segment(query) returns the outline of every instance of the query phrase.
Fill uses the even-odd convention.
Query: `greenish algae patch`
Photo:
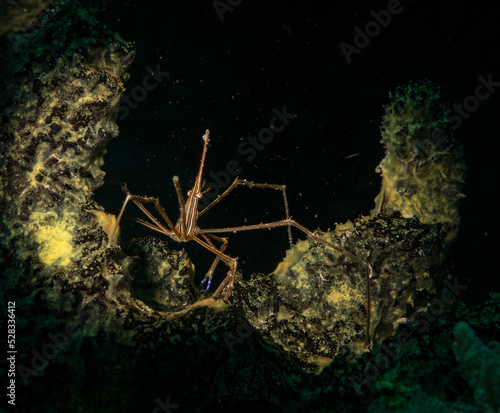
[[[445,116],[446,108],[439,100],[439,89],[427,81],[412,81],[407,86],[398,88],[390,96],[392,101],[386,106],[381,128],[382,142],[386,148],[386,155],[376,170],[383,175],[382,190],[375,200],[376,206],[373,213],[399,211],[404,218],[418,218],[422,223],[431,224],[442,223],[447,234],[446,243],[451,242],[456,236],[460,219],[458,204],[463,197],[464,177],[466,169],[461,146],[453,139],[451,125]]]

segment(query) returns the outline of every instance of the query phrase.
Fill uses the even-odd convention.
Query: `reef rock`
[[[447,243],[451,243],[456,236],[460,219],[458,209],[459,202],[464,196],[463,192],[465,168],[461,147],[452,137],[451,123],[447,121],[445,107],[439,100],[439,90],[428,81],[414,81],[404,87],[399,87],[391,97],[391,102],[386,106],[381,128],[382,142],[386,148],[386,155],[376,170],[383,175],[382,189],[376,200],[376,212],[398,211],[406,218],[417,217],[422,224],[442,223]]]
[[[470,388],[474,391],[474,398],[477,403],[485,409],[492,409],[495,411],[500,408],[500,344],[496,342],[490,342],[489,347],[482,343],[480,339],[476,337],[473,329],[465,321],[461,321],[456,324],[454,331],[455,341],[452,348],[456,359],[463,369],[464,373],[468,380]]]
[[[287,254],[285,259],[272,274],[255,276],[247,283],[240,281],[235,288],[235,304],[241,300],[248,320],[255,330],[269,341],[289,353],[304,369],[317,372],[330,363],[337,353],[350,358],[358,356],[366,350],[367,302],[367,287],[371,293],[370,339],[377,343],[394,333],[394,322],[415,312],[417,308],[426,306],[435,288],[435,279],[441,279],[446,273],[438,230],[435,226],[422,224],[415,219],[411,220],[380,214],[373,218],[361,217],[354,222],[339,226],[334,232],[322,234],[325,240],[340,246],[366,261],[371,262],[374,274],[368,285],[364,267],[348,258],[343,254],[320,243],[307,240],[298,242]]]

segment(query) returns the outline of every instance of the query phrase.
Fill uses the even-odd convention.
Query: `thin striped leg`
[[[256,183],[249,181],[240,179],[236,177],[232,184],[220,195],[206,207],[201,211],[199,212],[198,217],[205,213],[217,204],[239,185],[244,185],[251,189],[254,188],[267,188],[282,191],[286,215],[286,219],[290,219],[288,203],[286,193],[286,186],[284,185],[269,184],[263,183]],[[288,233],[290,248],[293,246],[292,236],[291,232],[291,228],[289,226]]]
[[[233,258],[227,255],[220,251],[215,247],[195,236],[194,235],[193,240],[207,249],[211,251],[219,257],[229,268],[226,278],[223,281],[219,286],[213,295],[213,298],[217,298],[220,294],[226,285],[228,285],[224,298],[224,301],[228,301],[229,295],[234,283],[234,276],[236,272],[237,266],[237,258]]]
[[[208,291],[210,287],[213,274],[221,258],[221,255],[217,255],[209,270],[206,274],[200,285],[203,289],[205,283],[208,281],[206,291]],[[205,241],[214,248],[216,248],[210,239],[211,238],[218,241],[222,243],[221,248],[220,246],[219,252],[224,253],[227,246],[228,242],[226,238],[220,237],[210,234],[201,234]]]
[[[131,201],[147,216],[152,223],[136,218],[134,220],[151,229],[166,235],[170,237],[175,236],[179,237],[180,233],[176,229],[172,222],[160,204],[158,198],[153,198],[137,196],[130,193],[127,187],[124,185],[120,187],[127,195],[116,222],[108,242],[108,247],[109,247],[119,226],[119,224],[123,216],[128,203]],[[162,217],[167,223],[170,229],[168,229],[163,225],[144,207],[143,203],[153,203],[155,207]]]

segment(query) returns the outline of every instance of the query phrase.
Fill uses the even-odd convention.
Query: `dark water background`
[[[194,182],[202,150],[202,134],[208,127],[212,135],[205,167],[207,181],[212,181],[210,174],[226,170],[227,161],[236,161],[241,168],[240,177],[257,182],[286,184],[292,217],[310,229],[331,229],[336,224],[369,212],[382,182],[374,170],[385,154],[380,141],[380,120],[390,92],[414,79],[428,79],[441,88],[442,99],[452,107],[475,93],[479,75],[500,82],[498,43],[499,37],[498,13],[485,4],[445,0],[438,3],[410,1],[389,2],[398,12],[360,52],[348,63],[339,46],[342,41],[353,45],[356,25],[362,29],[375,20],[374,14],[389,7],[387,2],[324,3],[314,2],[256,1],[239,1],[220,17],[212,1],[164,2],[124,2],[108,4],[99,19],[126,40],[136,42],[137,52],[126,87],[132,103],[120,111],[120,136],[109,144],[104,167],[108,182],[126,182],[133,193],[158,197],[173,220],[178,218],[178,205],[171,177],[178,174],[185,193]],[[498,190],[499,116],[499,86],[456,128],[455,138],[464,145],[468,169],[466,196],[460,208],[463,219],[459,237],[450,251],[451,273],[469,286],[464,298],[471,302],[482,301],[497,282],[498,226],[496,196]],[[198,221],[201,228],[223,227],[277,220],[284,217],[281,194],[268,190],[241,188]],[[231,234],[227,254],[238,257],[244,274],[273,271],[288,247],[285,229]],[[249,162],[238,146],[269,125],[275,107],[280,110],[285,106],[288,112],[298,115]],[[191,244],[183,245],[194,258],[199,280],[210,265],[213,256]],[[124,196],[116,189],[100,189],[97,199],[109,208],[119,208]],[[160,76],[161,83],[145,93],[140,89],[149,68],[170,74]],[[132,235],[137,228],[129,221],[123,223],[125,237]]]

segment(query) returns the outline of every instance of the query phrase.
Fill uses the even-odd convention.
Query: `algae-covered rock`
[[[285,259],[272,274],[254,276],[250,282],[237,281],[234,301],[237,305],[241,299],[247,319],[256,331],[272,343],[288,353],[306,370],[318,372],[340,354],[352,359],[366,351],[367,311],[367,282],[365,268],[342,254],[320,243],[304,240],[297,243],[287,254]],[[371,264],[375,274],[369,284],[371,295],[370,340],[377,343],[394,333],[394,324],[400,319],[415,313],[418,308],[427,306],[435,288],[435,283],[446,274],[445,259],[440,246],[438,228],[433,225],[423,225],[415,219],[409,220],[396,215],[391,216],[379,215],[373,218],[363,217],[351,223],[337,227],[335,232],[321,234],[322,238],[343,248]]]
[[[455,239],[460,219],[458,209],[458,203],[464,196],[463,192],[465,168],[461,146],[453,139],[451,125],[445,115],[445,107],[439,100],[439,90],[428,81],[414,81],[403,87],[398,88],[391,96],[391,102],[386,106],[381,128],[382,142],[386,148],[386,155],[376,170],[382,174],[382,189],[376,200],[375,212],[399,211],[405,218],[417,217],[423,224],[442,223],[447,237],[447,243]]]
[[[3,250],[13,251],[16,259],[30,263],[28,273],[23,276],[35,283],[43,279],[49,285],[54,283],[53,277],[57,274],[59,282],[80,285],[73,293],[64,288],[58,293],[56,288],[49,288],[52,305],[59,306],[64,300],[58,295],[66,293],[69,304],[74,310],[81,305],[82,292],[93,295],[115,277],[116,266],[112,264],[103,272],[103,265],[111,256],[104,250],[107,240],[106,230],[114,220],[114,216],[106,215],[93,199],[95,189],[102,185],[104,174],[101,168],[106,143],[119,132],[113,118],[123,89],[122,80],[125,76],[125,69],[132,59],[134,49],[125,43],[110,39],[107,48],[97,42],[91,53],[66,55],[54,64],[52,71],[39,73],[36,61],[26,65],[23,70],[30,73],[29,79],[17,93],[15,103],[2,115],[2,155],[0,189],[0,203],[3,213],[1,229]]]
[[[9,0],[0,0],[0,36],[9,31],[24,31],[29,29],[37,22],[40,15],[44,10],[50,4],[50,0],[25,0],[21,1]]]
[[[149,236],[141,239],[133,239],[126,244],[125,249],[128,255],[135,257],[139,260],[134,266],[131,274],[133,278],[131,289],[134,296],[156,310],[173,312],[178,311],[195,302],[198,297],[198,293],[193,284],[194,268],[185,251],[177,251],[169,249],[166,242]]]
[[[136,258],[126,256],[117,246],[108,247],[108,241],[116,220],[112,214],[108,214],[94,201],[94,191],[103,184],[104,174],[101,168],[107,142],[118,134],[116,119],[120,97],[124,90],[123,82],[128,78],[126,71],[135,54],[134,46],[105,31],[88,14],[68,9],[61,12],[60,23],[79,25],[84,18],[95,39],[67,41],[71,47],[59,51],[57,60],[52,52],[49,60],[24,61],[22,84],[15,92],[16,97],[2,116],[1,134],[2,140],[0,172],[1,246],[3,256],[23,264],[22,273],[14,270],[5,274],[9,279],[9,285],[27,288],[32,291],[24,302],[28,308],[33,301],[50,311],[58,311],[63,319],[85,323],[84,334],[112,336],[122,343],[150,346],[150,342],[143,337],[154,321],[160,324],[170,319],[160,312],[155,313],[147,304],[134,296],[134,266],[146,282],[159,273],[150,289],[164,292],[152,298],[151,303],[190,319],[185,310],[196,300],[192,287],[193,269],[185,254],[169,251],[165,244],[153,239],[137,241],[130,251],[141,255],[140,250],[147,252],[151,261],[144,265]],[[192,308],[195,313],[202,307],[225,308],[212,300]],[[142,288],[139,282],[135,287],[140,297]],[[148,274],[140,273],[145,267]]]
[[[460,401],[453,403],[447,403],[441,400],[440,398],[432,396],[423,391],[419,384],[410,389],[410,392],[412,396],[410,401],[404,404],[397,412],[414,413],[433,413],[437,412],[442,413],[483,413],[480,407],[465,405]],[[378,400],[368,408],[367,413],[386,413],[390,411],[381,400]]]
[[[492,342],[487,346],[476,336],[473,329],[465,321],[461,321],[456,324],[454,331],[455,341],[453,344],[453,351],[457,361],[461,366],[473,392],[475,401],[485,409],[492,409],[495,411],[500,408],[500,345],[496,342]]]

